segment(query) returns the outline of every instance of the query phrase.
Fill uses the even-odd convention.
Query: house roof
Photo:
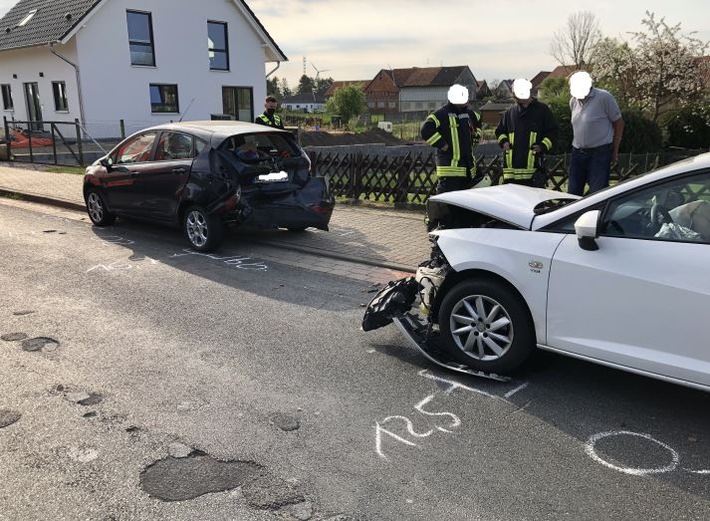
[[[551,71],[539,71],[530,81],[531,83],[533,88],[537,88],[551,73]]]
[[[405,69],[395,69],[391,70],[391,75],[396,85],[401,88],[410,87],[439,86],[451,86],[468,66],[453,66],[451,67],[434,67],[420,68],[416,67]]]
[[[546,78],[562,78],[566,79],[573,73],[579,69],[576,65],[561,65],[552,70]]]
[[[308,104],[324,104],[325,100],[323,95],[319,93],[302,93],[291,96],[285,97],[282,102],[291,104],[295,103]]]
[[[66,43],[75,33],[86,19],[102,4],[111,0],[19,0],[0,20],[0,51],[45,45],[52,43]],[[288,61],[286,57],[258,19],[243,0],[233,0],[235,5],[251,23],[267,45],[268,61]],[[37,11],[25,25],[18,25],[31,11]]]

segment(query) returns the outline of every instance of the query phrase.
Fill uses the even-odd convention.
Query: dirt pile
[[[370,144],[401,145],[408,144],[408,141],[402,140],[383,130],[375,128],[362,133],[342,132],[310,131],[301,131],[299,135],[301,146],[305,147],[316,146],[333,146],[337,145]]]

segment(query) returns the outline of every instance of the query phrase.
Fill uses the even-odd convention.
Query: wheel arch
[[[445,295],[454,287],[463,281],[491,281],[500,284],[506,288],[524,303],[525,310],[531,322],[535,325],[535,319],[531,311],[530,303],[525,298],[516,287],[505,278],[500,275],[487,270],[475,269],[470,269],[458,272],[454,272],[447,277],[437,293],[435,301],[429,313],[430,319],[438,324],[438,318],[441,305]],[[535,336],[537,336],[537,330],[534,326]]]

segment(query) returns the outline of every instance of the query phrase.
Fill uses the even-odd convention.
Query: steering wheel
[[[655,227],[660,228],[664,222],[669,224],[674,222],[671,216],[666,208],[662,205],[658,203],[654,203],[651,208],[650,212],[650,216],[651,224]]]

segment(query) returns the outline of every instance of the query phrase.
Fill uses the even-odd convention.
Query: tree
[[[266,87],[267,95],[271,95],[275,96],[279,100],[283,99],[283,95],[281,91],[280,84],[280,80],[275,76],[272,78],[267,78],[266,83]]]
[[[320,94],[324,94],[334,81],[332,77],[326,78],[314,78],[314,84],[315,92]]]
[[[590,68],[591,60],[595,45],[601,40],[601,32],[599,28],[599,23],[594,14],[587,11],[581,11],[569,16],[565,27],[555,32],[550,47],[550,54],[562,65],[574,65],[577,69]]]
[[[546,78],[541,84],[539,88],[539,96],[542,101],[547,102],[558,98],[565,102],[569,102],[570,95],[568,83],[565,78]]]
[[[305,93],[312,94],[315,90],[315,84],[314,79],[304,74],[300,78],[298,86],[296,90],[296,94],[307,94]]]
[[[284,97],[289,97],[293,95],[293,93],[291,89],[288,84],[288,82],[286,78],[282,78],[280,81],[280,88],[281,92]]]
[[[336,114],[341,116],[345,124],[349,126],[352,120],[356,118],[365,111],[367,106],[365,94],[361,86],[355,84],[351,84],[337,89],[332,97],[326,102],[326,111],[331,114]]]
[[[643,111],[652,121],[657,121],[662,114],[676,108],[680,108],[699,99],[702,95],[702,80],[696,58],[703,55],[708,45],[689,34],[682,35],[680,24],[669,26],[663,17],[657,21],[653,13],[647,11],[642,23],[648,32],[632,32],[633,45],[613,39],[605,39],[595,48],[594,71],[597,81],[616,95],[618,103]]]

